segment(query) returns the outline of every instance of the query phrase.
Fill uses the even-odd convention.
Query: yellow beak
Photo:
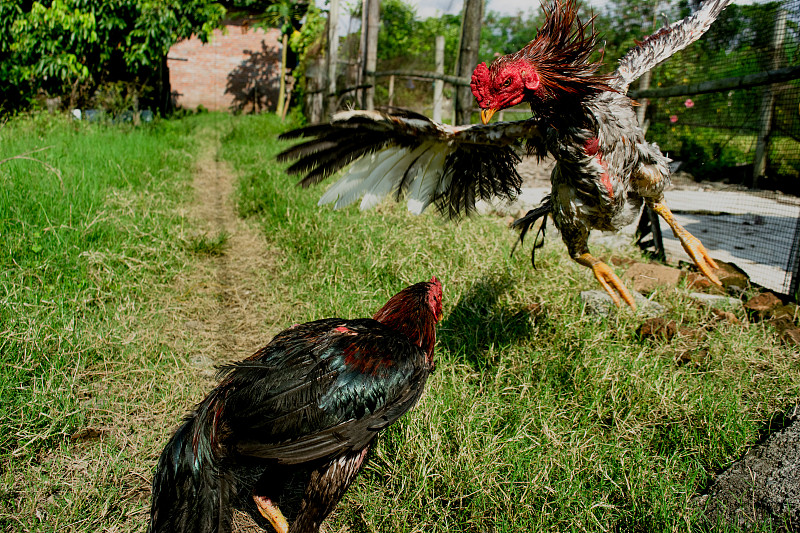
[[[490,120],[497,110],[492,108],[488,108],[490,109],[482,109],[481,112],[481,119],[483,124],[487,124]]]

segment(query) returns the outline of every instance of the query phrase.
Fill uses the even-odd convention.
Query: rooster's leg
[[[672,213],[663,200],[659,201],[648,201],[650,207],[664,219],[672,229],[674,234],[680,241],[684,249],[691,258],[702,273],[712,281],[715,285],[722,285],[712,269],[718,268],[717,264],[710,256],[705,248],[699,240],[683,228],[675,219]]]
[[[618,307],[620,304],[620,298],[633,309],[636,310],[636,305],[632,296],[625,286],[608,265],[592,256],[588,251],[574,257],[575,260],[580,264],[591,268],[597,280],[612,299]]]
[[[289,527],[288,522],[276,504],[266,497],[260,496],[253,494],[253,498],[259,511],[263,517],[267,519],[273,527],[278,533],[288,533]]]

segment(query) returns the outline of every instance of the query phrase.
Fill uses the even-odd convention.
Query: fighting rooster
[[[279,159],[299,159],[289,169],[289,173],[308,172],[301,183],[304,187],[318,182],[337,170],[358,159],[349,172],[324,194],[319,204],[334,203],[338,209],[362,196],[361,209],[374,206],[383,196],[393,193],[397,199],[407,193],[409,210],[419,213],[432,203],[452,217],[473,209],[476,199],[498,197],[510,199],[520,192],[521,179],[515,169],[523,149],[540,157],[550,153],[557,161],[551,177],[552,191],[542,204],[514,224],[521,230],[520,239],[536,221],[550,213],[573,259],[589,268],[617,305],[622,301],[635,308],[634,299],[610,267],[591,254],[586,243],[591,229],[615,231],[632,222],[645,202],[665,219],[699,269],[717,285],[716,264],[700,242],[677,223],[665,202],[663,192],[670,180],[668,160],[655,145],[647,142],[634,114],[632,101],[625,95],[631,82],[701,36],[731,0],[708,0],[698,12],[647,37],[620,60],[618,69],[611,75],[597,74],[600,64],[589,60],[598,40],[592,22],[581,23],[574,0],[556,0],[544,8],[545,20],[534,39],[519,52],[497,58],[489,67],[481,63],[473,73],[471,87],[479,105],[483,124],[455,127],[435,123],[423,116],[406,111],[377,112],[353,111],[336,114],[330,124],[309,126],[283,134],[283,138],[312,137],[279,155]],[[534,117],[525,121],[487,124],[496,111],[525,102],[529,103]]]
[[[270,343],[246,360],[221,369],[221,382],[184,421],[164,449],[155,472],[149,533],[205,533],[230,531],[233,507],[246,511],[266,530],[270,526],[279,533],[316,533],[324,519],[333,510],[365,462],[368,450],[377,433],[397,420],[417,402],[434,364],[435,324],[442,318],[442,286],[435,277],[429,282],[416,283],[395,295],[370,319],[325,319],[294,326],[277,334]]]

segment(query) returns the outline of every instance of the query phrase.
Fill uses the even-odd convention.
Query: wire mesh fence
[[[777,292],[796,296],[798,285],[797,257],[800,225],[800,118],[800,71],[800,0],[786,0],[751,6],[730,6],[700,42],[653,69],[650,82],[651,96],[645,104],[644,122],[649,140],[657,143],[673,160],[677,176],[691,176],[699,185],[692,190],[667,192],[668,203],[684,218],[683,223],[698,235],[717,258],[737,264],[757,283]],[[740,87],[759,77],[778,82],[746,87]],[[675,241],[665,243],[667,250],[678,247]],[[660,93],[682,93],[675,96],[657,97]],[[672,236],[664,226],[665,240]]]
[[[648,79],[632,89],[630,94],[641,104],[640,117],[649,141],[657,143],[674,162],[673,169],[681,187],[667,193],[668,202],[687,229],[702,239],[714,257],[737,264],[759,285],[798,298],[800,251],[800,24],[800,0],[785,0],[728,7],[703,38],[652,70]],[[375,93],[376,105],[400,105],[431,116],[433,107],[433,79],[400,75],[396,79],[378,75]],[[357,86],[359,78],[353,74],[359,70],[358,35],[353,33],[341,43],[339,70],[341,86]],[[395,54],[390,62],[379,63],[378,70],[433,70],[433,53],[419,55]],[[435,26],[419,26],[433,51],[433,35],[452,32],[458,20],[441,19]],[[456,86],[445,83],[443,120],[450,122],[453,118],[452,97]],[[686,2],[664,2],[673,21],[689,14],[690,8]],[[668,254],[680,257],[684,252],[664,225],[664,239]],[[500,120],[519,120],[531,115],[528,109],[513,109],[500,114]],[[338,105],[359,107],[358,91],[343,93]],[[449,38],[444,73],[452,73],[455,45]],[[656,17],[656,27],[671,22]],[[614,58],[608,56],[605,61],[613,68]]]

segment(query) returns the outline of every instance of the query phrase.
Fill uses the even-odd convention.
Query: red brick
[[[253,28],[236,21],[225,23],[225,30],[215,30],[212,40],[205,44],[195,37],[176,43],[167,54],[171,88],[177,107],[193,109],[200,105],[210,110],[252,111],[255,103],[256,110],[274,109],[277,101],[280,65],[280,32],[276,29],[265,30]]]

